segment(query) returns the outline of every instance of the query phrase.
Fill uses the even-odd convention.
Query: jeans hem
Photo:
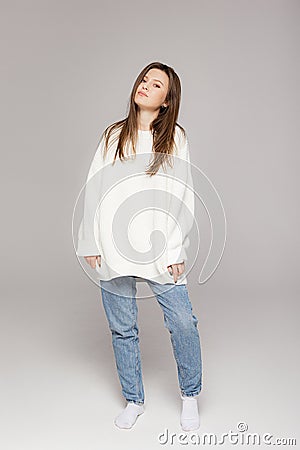
[[[128,403],[133,403],[139,405],[144,405],[144,401],[140,401],[130,400],[126,399]]]
[[[190,394],[184,393],[182,390],[180,393],[182,398],[183,396],[186,397],[195,397],[199,395],[201,391],[202,390],[198,391],[194,393],[188,393]]]

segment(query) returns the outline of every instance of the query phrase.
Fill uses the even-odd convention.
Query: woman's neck
[[[152,112],[145,110],[140,110],[137,118],[138,129],[142,131],[149,131],[150,129],[150,125],[157,116],[158,114],[158,112]]]

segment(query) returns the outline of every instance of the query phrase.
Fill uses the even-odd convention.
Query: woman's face
[[[169,78],[167,74],[163,71],[159,69],[151,68],[146,74],[138,87],[136,91],[135,98],[135,103],[143,109],[155,110],[159,109],[162,105],[167,107],[167,103],[165,103],[165,99],[168,91],[169,83]],[[144,95],[140,94],[143,93]]]

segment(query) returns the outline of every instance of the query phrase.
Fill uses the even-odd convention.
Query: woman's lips
[[[138,92],[139,95],[146,96],[147,98],[147,95],[142,92]]]

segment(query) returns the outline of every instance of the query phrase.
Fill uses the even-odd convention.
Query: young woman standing
[[[142,376],[137,319],[136,281],[140,280],[148,283],[163,312],[165,325],[169,331],[177,368],[182,406],[180,420],[183,431],[196,430],[200,425],[197,398],[202,388],[202,365],[199,333],[197,328],[198,320],[194,314],[189,297],[185,272],[186,249],[189,245],[188,234],[192,226],[194,210],[194,193],[186,184],[192,185],[188,139],[185,131],[177,122],[181,96],[181,86],[179,78],[174,69],[160,62],[154,62],[147,65],[139,74],[131,92],[129,112],[126,118],[107,127],[102,136],[88,174],[89,186],[86,190],[84,216],[79,229],[77,255],[83,256],[90,266],[98,271],[103,305],[111,334],[116,366],[126,406],[113,422],[120,428],[131,428],[139,415],[145,411],[145,398]],[[130,208],[129,203],[122,218],[113,208],[121,198],[123,202],[134,195],[136,210],[140,197],[142,207],[148,193],[150,199],[158,204],[159,208],[154,207],[141,218],[130,240],[141,248],[146,238],[159,227],[166,237],[165,251],[157,255],[156,250],[161,247],[161,241],[152,239],[152,249],[145,254],[152,257],[139,263],[136,251],[129,255],[129,251],[116,251],[116,241],[122,247],[128,236],[123,237],[128,223],[124,218]],[[184,183],[175,184],[169,176],[164,176],[166,164],[173,155],[177,156],[177,165],[168,171],[172,176],[182,174]],[[142,176],[140,163],[146,155],[152,155],[152,163]],[[122,180],[130,183],[115,193],[117,168]],[[99,208],[99,191],[111,194],[102,197]],[[158,212],[163,204],[164,214],[163,218]],[[173,224],[180,222],[180,234]],[[95,230],[95,216],[97,225]]]

